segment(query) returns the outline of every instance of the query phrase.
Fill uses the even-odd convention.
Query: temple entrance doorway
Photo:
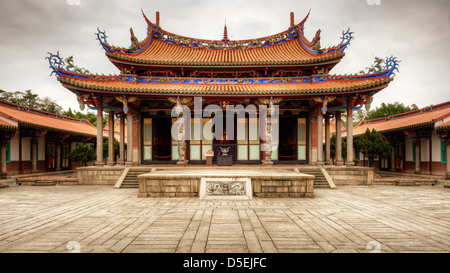
[[[142,127],[143,127],[142,134],[142,140],[143,138],[142,147],[143,145],[142,155],[143,163],[146,164],[162,162],[167,162],[172,160],[172,148],[171,144],[172,140],[171,133],[171,120],[170,116],[158,116],[156,117],[144,117]]]
[[[171,143],[172,139],[171,134],[171,126],[172,126],[170,117],[159,118],[153,118],[153,136],[152,140],[153,154],[153,161],[170,161],[172,156],[171,155]]]
[[[233,159],[233,162],[236,162],[238,158],[237,139],[237,131],[236,126],[237,118],[235,114],[234,120],[234,124],[230,128],[227,133],[226,126],[227,128],[226,119],[226,113],[223,116],[223,128],[222,139],[213,139],[213,149],[214,153],[213,162],[217,164],[217,156],[221,154],[221,148],[228,149],[229,147],[228,155],[231,155]],[[215,133],[216,127],[214,124],[213,130]]]
[[[278,161],[296,161],[297,159],[297,117],[280,117],[279,134]]]

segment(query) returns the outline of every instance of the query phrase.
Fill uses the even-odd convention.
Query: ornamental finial
[[[295,22],[294,16],[294,12],[290,12],[290,26],[292,27],[295,25],[294,20]]]
[[[226,22],[226,18],[225,20],[224,33],[222,41],[226,42],[229,41],[228,36]]]

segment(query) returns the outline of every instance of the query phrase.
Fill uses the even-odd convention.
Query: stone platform
[[[251,183],[251,194],[246,193],[238,194],[227,190],[229,186],[225,186],[226,190],[219,189],[220,192],[215,194],[210,190],[209,197],[230,199],[230,197],[247,196],[249,200],[253,197],[306,197],[310,198],[314,197],[313,185],[314,181],[314,176],[300,173],[291,170],[272,168],[258,168],[254,169],[244,168],[196,169],[188,169],[166,168],[161,170],[155,169],[151,173],[139,175],[139,197],[203,197],[208,196],[208,190],[204,187],[202,196],[200,195],[201,189],[202,179],[208,179],[217,180],[215,186],[222,187],[224,181],[218,181],[225,179],[250,179]],[[247,189],[244,183],[237,185],[235,181],[232,186],[243,186],[240,190],[246,192]],[[203,186],[207,186],[205,181]]]

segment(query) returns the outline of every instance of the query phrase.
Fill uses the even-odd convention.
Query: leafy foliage
[[[103,144],[103,154],[106,159],[109,155],[109,140],[107,139]],[[116,139],[114,142],[114,154],[117,155],[119,154],[120,146],[119,142]]]
[[[70,107],[67,111],[63,112],[63,115],[74,118],[81,119],[85,119],[89,121],[93,126],[96,126],[97,124],[97,117],[95,113],[87,111],[87,114],[85,114],[79,111],[75,111],[75,113]],[[108,120],[104,115],[103,122],[103,127],[105,126]]]
[[[31,90],[27,90],[24,92],[21,91],[9,92],[0,89],[0,99],[11,103],[35,109],[56,114],[62,114],[63,108],[54,101],[50,97],[40,98],[38,94],[34,94]]]
[[[384,158],[390,157],[392,152],[392,148],[389,143],[389,142],[383,139],[382,135],[375,130],[370,131],[368,128],[365,133],[354,140],[355,144],[358,149],[363,155],[369,159],[369,166],[372,166],[372,164],[377,157]]]
[[[96,157],[96,156],[93,149],[92,150],[88,144],[78,143],[76,147],[70,151],[69,156],[70,159],[75,162],[79,162],[81,166],[82,165],[86,165],[86,162],[93,161]]]
[[[330,139],[330,155],[333,161],[337,160],[336,159],[336,135],[333,133]],[[347,145],[345,140],[343,138],[342,140],[341,148],[342,152],[342,157],[343,159],[346,158],[347,150]]]

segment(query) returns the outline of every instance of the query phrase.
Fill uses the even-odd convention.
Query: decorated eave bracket
[[[108,105],[108,102],[109,103],[115,99],[113,98],[107,98],[109,97],[104,98],[100,101],[98,98],[94,98],[94,94],[83,94],[78,91],[74,91],[74,92],[77,96],[77,102],[78,100],[80,110],[82,111],[84,110],[86,106],[91,110],[97,111],[101,102],[101,105],[102,111],[109,112],[113,112],[117,113],[122,111],[122,108],[114,107]]]
[[[169,102],[175,105],[187,105],[188,107],[192,107],[190,106],[194,105],[194,99],[191,97],[181,97],[181,99],[178,95],[178,97],[169,97],[167,98]]]
[[[134,102],[138,100],[138,98],[136,97],[118,96],[116,96],[115,99],[123,104],[123,110],[124,114],[129,114],[131,113],[129,104]]]
[[[324,97],[316,97],[315,96],[314,101],[317,102],[319,107],[320,107],[320,112],[325,115],[328,110],[328,104],[336,99],[336,97],[326,96]]]

